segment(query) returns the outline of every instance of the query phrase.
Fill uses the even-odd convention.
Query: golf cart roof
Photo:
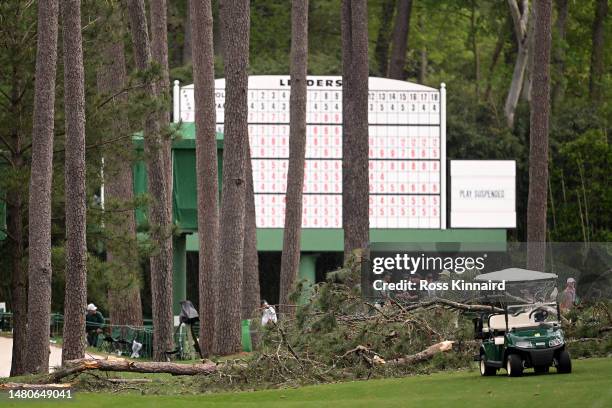
[[[536,271],[518,268],[510,268],[502,270],[479,275],[473,279],[477,281],[490,281],[523,282],[547,280],[557,279],[557,275],[555,274]]]

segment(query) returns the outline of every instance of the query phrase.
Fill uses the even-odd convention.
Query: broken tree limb
[[[436,305],[441,305],[450,307],[461,310],[472,312],[497,312],[502,313],[505,311],[502,309],[497,307],[485,305],[465,304],[445,299],[440,298],[436,298],[428,301],[425,301],[414,304],[410,304],[403,307],[403,310],[408,311],[414,310],[420,308],[424,308]]]
[[[182,364],[167,362],[140,362],[117,359],[108,360],[96,359],[80,359],[66,362],[66,368],[60,369],[49,375],[50,382],[56,382],[67,376],[90,370],[125,372],[154,373],[168,373],[174,375],[209,375],[217,372],[217,365],[213,363],[189,364]]]
[[[115,378],[108,378],[107,381],[114,384],[137,384],[150,383],[153,381],[151,378],[137,379],[116,378]]]
[[[431,358],[435,355],[442,352],[446,352],[452,350],[453,341],[443,341],[433,345],[418,353],[411,355],[404,356],[402,357],[387,361],[386,364],[391,365],[406,365],[413,364],[427,360]]]
[[[16,383],[10,382],[8,383],[0,384],[0,390],[38,390],[57,389],[59,390],[64,389],[68,389],[72,387],[72,383],[50,384],[38,384],[20,383]]]

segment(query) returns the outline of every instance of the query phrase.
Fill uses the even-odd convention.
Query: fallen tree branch
[[[209,375],[217,372],[217,365],[213,363],[191,364],[182,364],[167,362],[138,362],[119,359],[106,360],[98,359],[80,359],[66,362],[66,368],[60,369],[49,375],[49,382],[57,382],[66,376],[90,370],[149,373],[168,373],[174,375]]]
[[[446,352],[452,350],[453,341],[443,341],[433,345],[418,353],[411,355],[404,356],[402,357],[387,361],[387,364],[392,365],[407,365],[413,364],[427,360],[431,358],[435,355],[442,352]]]
[[[453,308],[470,312],[496,312],[503,313],[504,309],[492,306],[484,305],[479,305],[465,304],[445,299],[439,298],[434,299],[404,306],[403,311],[409,311],[421,308],[424,308],[436,305],[440,305],[447,306]]]
[[[34,390],[57,389],[68,389],[72,387],[72,383],[50,384],[38,384],[20,383],[16,383],[10,382],[6,383],[0,384],[0,390],[19,390],[23,389],[28,390]]]
[[[107,381],[114,384],[134,384],[151,383],[153,380],[149,378],[141,379],[137,379],[117,378],[108,378]]]

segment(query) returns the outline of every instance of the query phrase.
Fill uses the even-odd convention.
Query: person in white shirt
[[[261,323],[263,327],[264,326],[277,323],[277,317],[276,312],[273,306],[269,305],[266,300],[262,300],[261,304],[263,311]]]

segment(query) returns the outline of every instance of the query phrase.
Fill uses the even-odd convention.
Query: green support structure
[[[307,281],[308,289],[304,291],[299,303],[304,304],[307,300],[309,298],[310,292],[311,287],[316,283],[316,260],[319,254],[306,254],[302,253],[300,256],[299,271],[299,279]]]
[[[182,234],[173,238],[173,312],[175,316],[179,315],[181,310],[180,302],[186,299],[186,234]]]

